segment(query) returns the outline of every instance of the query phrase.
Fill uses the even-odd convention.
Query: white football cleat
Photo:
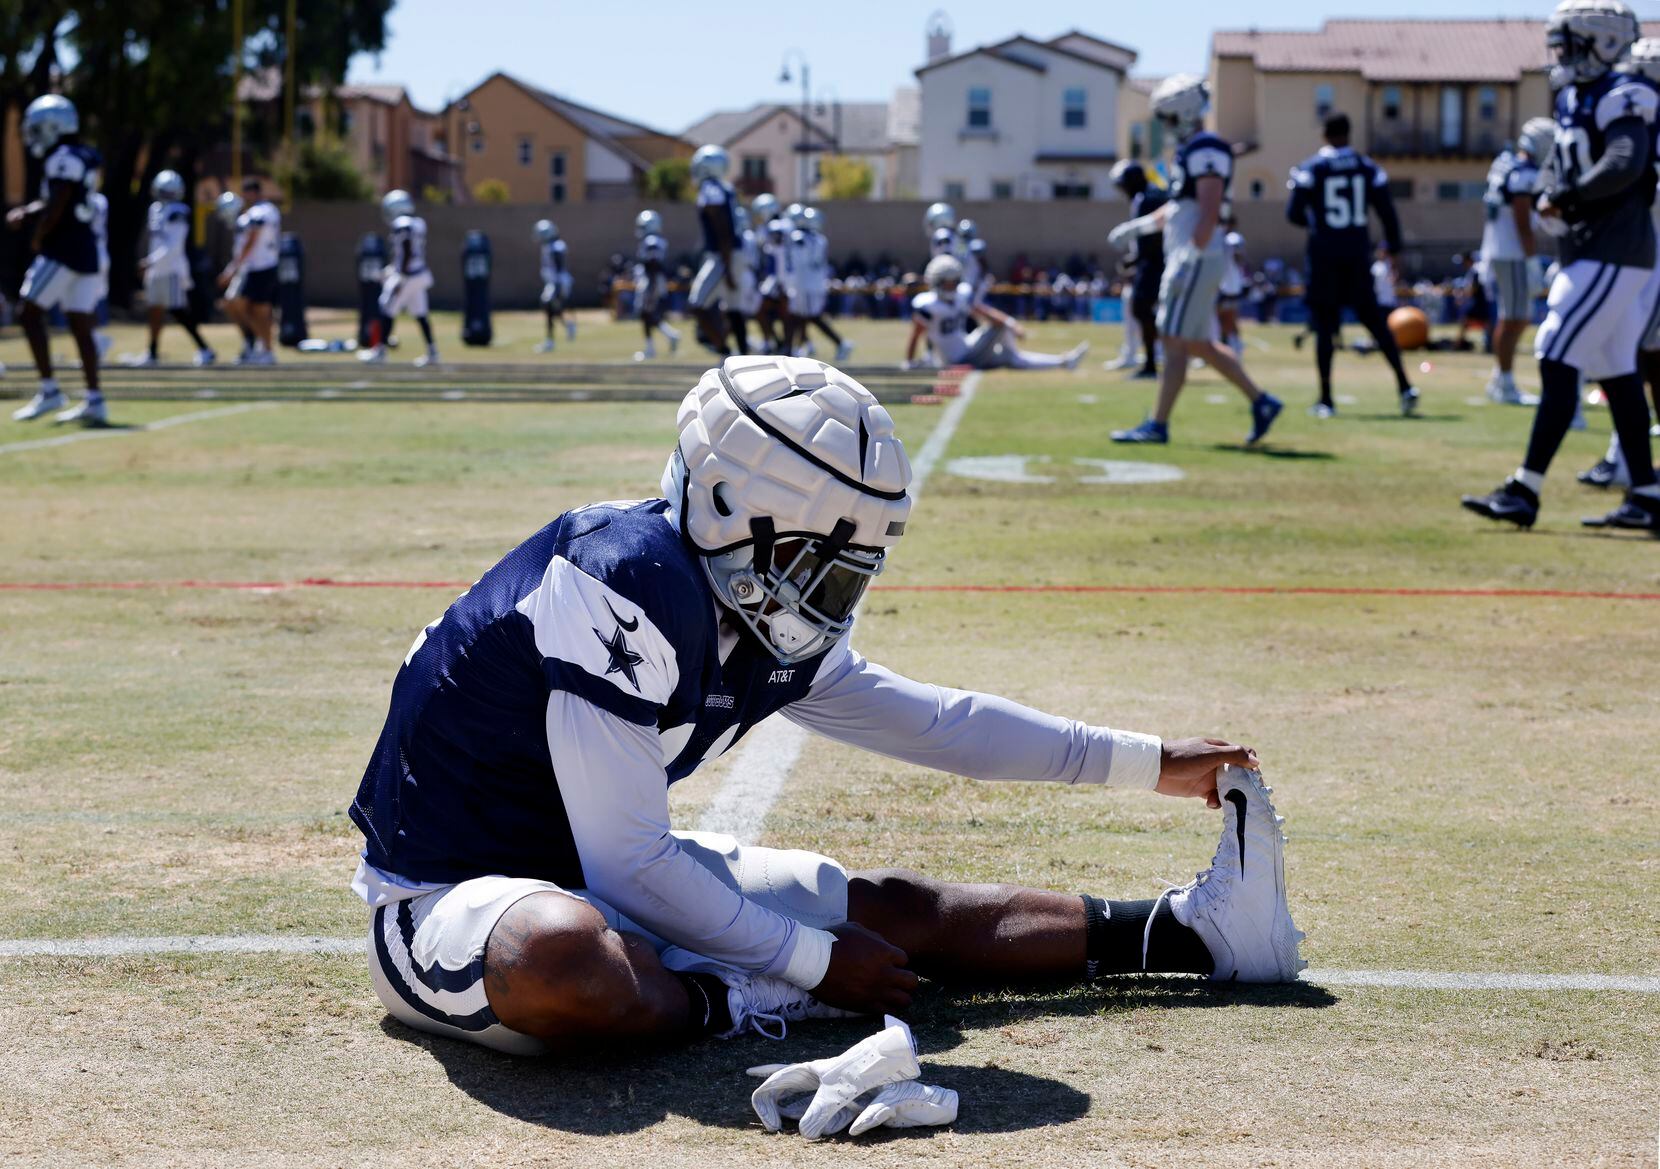
[[[128,367],[135,368],[153,367],[159,364],[158,359],[147,352],[125,355],[122,359],[122,364]]]
[[[1168,894],[1175,920],[1197,932],[1213,956],[1213,980],[1252,983],[1290,983],[1306,965],[1297,952],[1303,935],[1296,929],[1289,912],[1284,883],[1282,818],[1275,813],[1268,788],[1258,773],[1229,765],[1220,772],[1218,790],[1224,808],[1221,840],[1210,867],[1188,885]]]
[[[433,347],[428,349],[426,353],[415,358],[412,364],[418,368],[424,368],[428,366],[437,365],[440,359],[437,348]]]
[[[62,409],[66,404],[66,400],[59,387],[53,386],[48,389],[44,388],[36,393],[29,402],[12,413],[13,420],[18,422],[31,421],[53,411]]]
[[[733,1021],[733,1027],[717,1037],[731,1038],[752,1030],[768,1038],[784,1039],[788,1023],[808,1020],[856,1017],[858,1013],[830,1006],[819,1001],[807,991],[783,979],[769,976],[743,976],[719,970],[718,974],[728,987],[728,1005]]]
[[[533,352],[540,354],[553,352],[555,347],[552,338],[546,338],[534,345]]]
[[[384,346],[374,346],[358,352],[357,359],[364,363],[384,363],[386,359],[386,350]]]
[[[844,364],[854,351],[854,343],[845,340],[838,344],[834,361],[838,365]]]
[[[193,364],[197,367],[208,367],[214,365],[217,360],[217,356],[214,350],[205,348],[198,351],[193,359]]]
[[[55,424],[77,424],[89,428],[100,428],[109,426],[105,400],[101,397],[95,401],[90,399],[84,400],[78,405],[60,412],[55,417]]]

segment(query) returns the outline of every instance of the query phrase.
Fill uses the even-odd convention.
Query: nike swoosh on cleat
[[[1224,798],[1234,805],[1236,810],[1236,830],[1239,850],[1241,878],[1245,875],[1245,823],[1247,800],[1243,792],[1236,788],[1226,793]]]
[[[611,607],[607,598],[605,603],[609,612],[618,625],[623,631],[632,633],[637,631],[639,626],[639,618],[626,622],[615,613],[614,608]]]

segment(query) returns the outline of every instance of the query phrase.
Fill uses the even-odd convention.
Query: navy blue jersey
[[[1371,264],[1373,247],[1369,226],[1370,213],[1377,213],[1385,233],[1386,245],[1391,253],[1400,251],[1399,223],[1389,192],[1387,174],[1375,162],[1351,148],[1327,146],[1292,169],[1288,185],[1291,193],[1287,211],[1287,220],[1307,230],[1307,249],[1311,264]]]
[[[42,197],[50,200],[52,185],[61,182],[71,184],[74,190],[70,203],[43,241],[39,254],[80,273],[95,274],[100,270],[95,223],[97,214],[91,197],[97,186],[102,157],[93,148],[77,144],[59,144],[47,156],[43,165]]]
[[[706,252],[719,253],[722,243],[717,225],[724,223],[731,246],[736,246],[738,235],[734,213],[737,202],[734,190],[730,184],[709,176],[699,183],[696,199],[703,233],[703,245]]]
[[[1650,212],[1656,194],[1655,152],[1660,90],[1640,75],[1611,72],[1590,83],[1567,86],[1557,94],[1555,115],[1559,128],[1553,162],[1554,173],[1547,179],[1547,194],[1552,190],[1571,192],[1604,155],[1611,126],[1635,118],[1646,128],[1650,165],[1643,168],[1636,182],[1604,198],[1567,198],[1563,211],[1570,230],[1561,240],[1559,258],[1564,263],[1582,259],[1652,268],[1655,254],[1655,237]]]
[[[1170,198],[1176,205],[1165,225],[1163,245],[1167,255],[1185,250],[1194,244],[1201,218],[1198,200],[1198,180],[1207,177],[1220,178],[1225,201],[1233,173],[1233,156],[1229,144],[1218,136],[1202,130],[1179,144],[1174,152]],[[1222,251],[1222,233],[1213,229],[1204,249],[1210,254]]]
[[[376,868],[414,881],[452,883],[491,873],[545,879],[569,888],[584,887],[582,869],[551,762],[546,725],[549,694],[556,690],[575,695],[624,720],[658,729],[667,782],[672,784],[725,751],[756,723],[806,694],[824,655],[783,668],[749,635],[723,630],[702,565],[667,517],[666,501],[598,504],[566,513],[508,554],[420,635],[394,681],[388,717],[349,814],[366,836],[365,857]]]
[[[1134,261],[1137,274],[1143,278],[1154,277],[1162,272],[1165,262],[1162,233],[1156,232],[1134,238]],[[1131,200],[1131,218],[1139,218],[1152,213],[1167,203],[1169,196],[1161,189],[1150,184]]]

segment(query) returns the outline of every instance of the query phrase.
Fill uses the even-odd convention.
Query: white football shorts
[[[428,292],[434,282],[430,269],[418,273],[408,274],[395,273],[384,280],[379,300],[380,310],[385,317],[394,318],[406,311],[417,318],[429,315]]]
[[[1599,381],[1636,372],[1638,345],[1644,341],[1660,287],[1660,268],[1638,268],[1591,260],[1577,260],[1559,269],[1548,294],[1548,316],[1536,335],[1535,352],[1537,359],[1556,361],[1576,368],[1586,380]]]
[[[611,929],[642,935],[650,941],[669,967],[707,969],[713,964],[652,934],[594,895],[536,879],[486,875],[371,909],[366,952],[374,990],[390,1014],[413,1029],[475,1043],[511,1054],[533,1055],[547,1051],[545,1042],[502,1025],[490,1007],[484,984],[485,952],[490,935],[504,914],[521,899],[536,893],[553,892],[581,900],[600,912]],[[823,930],[847,921],[848,878],[839,863],[811,852],[740,846],[733,837],[712,833],[674,832],[681,847],[730,888],[802,924]]]
[[[144,292],[147,305],[172,310],[184,309],[187,303],[187,295],[193,285],[188,273],[151,270],[146,271],[144,281]]]
[[[693,280],[688,297],[688,308],[695,311],[710,308],[725,291],[725,263],[719,254],[707,253]]]
[[[81,273],[45,256],[37,256],[27,270],[20,294],[23,301],[34,303],[45,311],[60,307],[65,313],[90,314],[95,310],[102,295],[102,280],[97,273]]]
[[[1166,266],[1162,280],[1157,322],[1160,335],[1192,341],[1208,341],[1211,337],[1211,326],[1221,286],[1229,265],[1226,255],[1219,250],[1214,252],[1191,252],[1175,257]]]
[[[1486,284],[1490,297],[1497,306],[1497,319],[1501,321],[1532,321],[1535,291],[1532,265],[1526,260],[1504,259],[1486,260]]]
[[[788,310],[791,315],[800,318],[810,320],[823,315],[826,309],[828,290],[824,284],[809,283],[794,286],[789,289],[788,302]]]

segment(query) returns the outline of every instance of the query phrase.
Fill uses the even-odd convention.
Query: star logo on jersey
[[[607,676],[614,673],[622,673],[634,690],[639,691],[636,667],[644,663],[644,658],[632,650],[626,641],[624,630],[619,623],[619,627],[609,639],[595,627],[594,632],[609,654],[609,660],[605,672]]]

